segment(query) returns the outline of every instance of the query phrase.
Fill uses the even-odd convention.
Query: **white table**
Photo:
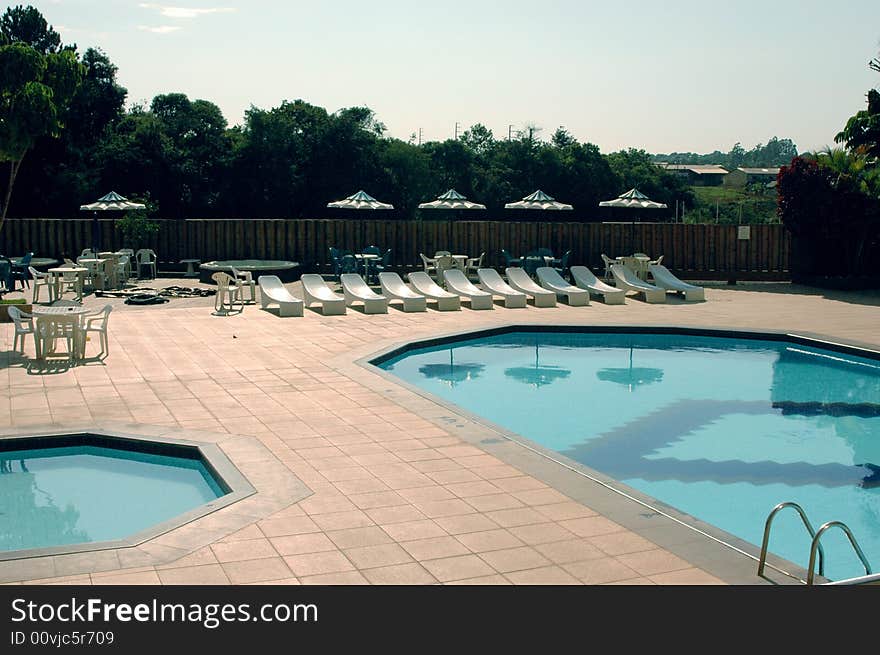
[[[362,261],[364,266],[364,279],[369,282],[371,275],[371,269],[375,263],[381,260],[381,256],[373,253],[355,253],[354,255],[356,259]]]
[[[89,309],[80,305],[70,305],[54,306],[34,306],[32,312],[34,319],[34,335],[36,355],[37,359],[45,359],[46,355],[55,352],[55,343],[57,338],[66,336],[67,330],[72,330],[73,351],[69,355],[71,359],[82,359],[85,345],[81,329],[82,316],[90,311]]]
[[[648,275],[648,267],[651,260],[647,257],[626,256],[616,257],[617,262],[624,265],[635,273],[641,280],[646,280]]]
[[[93,282],[93,287],[103,289],[107,287],[116,288],[116,272],[115,263],[110,268],[110,279],[108,280],[107,272],[104,265],[107,260],[106,258],[81,258],[77,258],[77,264],[86,266],[90,271]],[[98,281],[100,281],[100,286],[97,285]]]
[[[65,275],[76,274],[76,279],[74,291],[76,295],[77,300],[82,300],[85,275],[89,272],[89,268],[78,266],[74,267],[68,266],[50,268],[47,272],[52,275],[54,294],[54,299],[62,298],[63,292],[63,283]]]
[[[201,259],[181,259],[179,263],[187,265],[187,270],[183,277],[189,278],[198,277],[199,273],[194,270],[194,266],[201,263]]]

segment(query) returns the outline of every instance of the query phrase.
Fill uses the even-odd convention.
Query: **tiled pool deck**
[[[303,318],[282,318],[249,304],[241,315],[212,316],[213,298],[175,299],[164,305],[138,307],[88,296],[88,306],[112,302],[109,358],[69,369],[33,369],[12,348],[12,324],[2,324],[0,435],[91,429],[217,443],[259,491],[256,495],[132,548],[0,561],[0,582],[96,584],[535,584],[789,584],[794,581],[771,570],[765,579],[756,576],[756,560],[676,521],[516,442],[362,365],[363,357],[409,340],[509,324],[660,325],[767,329],[823,335],[841,342],[880,348],[880,292],[829,292],[783,284],[725,285],[708,285],[706,303],[649,305],[630,297],[625,306],[606,306],[594,300],[589,307],[479,311],[405,314],[393,306],[388,315],[366,315],[351,308],[345,316],[326,317],[307,309]],[[193,280],[160,279],[152,286],[194,286]],[[33,342],[28,336],[26,353],[33,356]],[[298,283],[287,286],[300,296]]]

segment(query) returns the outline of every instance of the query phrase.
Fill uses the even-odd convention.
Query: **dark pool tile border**
[[[37,428],[0,431],[0,441],[59,437],[63,440],[85,434],[93,434],[97,437],[164,452],[179,448],[197,448],[204,457],[205,465],[231,489],[226,495],[124,539],[52,548],[22,550],[0,555],[0,583],[42,579],[169,563],[215,542],[311,495],[313,491],[256,439],[248,436],[151,426],[102,422],[65,430],[56,426],[41,426]],[[252,453],[255,448],[265,451],[264,469],[273,469],[284,478],[283,485],[263,488],[260,482],[252,483],[239,467],[249,469],[250,460],[236,463],[237,449],[233,447],[224,450],[222,445],[231,445],[237,442],[247,442],[243,452]]]
[[[816,333],[754,328],[724,327],[714,328],[660,325],[589,325],[573,324],[553,325],[537,324],[513,324],[458,331],[393,345],[356,360],[356,364],[390,382],[440,406],[451,415],[465,420],[451,423],[433,418],[429,419],[472,444],[531,475],[695,565],[731,584],[799,584],[808,578],[806,568],[768,553],[764,579],[757,576],[757,564],[761,548],[697,519],[599,472],[549,449],[405,381],[380,367],[382,363],[414,350],[459,341],[515,332],[670,334],[777,341],[820,348],[880,361],[880,352],[874,345],[851,341],[845,344],[836,338]],[[523,449],[518,453],[503,447],[505,442],[517,444]],[[396,401],[393,394],[377,389],[378,393]],[[585,488],[583,483],[584,477],[596,484]],[[820,583],[826,580],[817,574],[816,579]],[[664,520],[651,520],[656,516]],[[548,468],[548,460],[554,464]]]

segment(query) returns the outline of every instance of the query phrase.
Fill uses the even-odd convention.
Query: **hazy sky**
[[[426,3],[398,0],[292,2],[280,0],[171,0],[171,5],[124,0],[49,0],[31,2],[67,42],[76,42],[80,52],[99,46],[119,68],[118,81],[129,90],[128,101],[148,103],[156,94],[175,92],[217,103],[231,125],[240,124],[249,105],[268,109],[298,98],[331,111],[357,105],[369,106],[392,136],[405,139],[422,129],[422,141],[443,140],[479,121],[500,138],[529,124],[540,128],[539,137],[547,140],[562,125],[579,140],[595,143],[605,153],[632,146],[653,152],[729,150],[737,140],[747,149],[774,136],[792,139],[801,151],[829,146],[850,115],[865,107],[865,91],[880,84],[880,75],[869,70],[866,62],[880,53],[880,0],[739,0],[732,2],[697,0],[558,0],[493,2],[478,0]]]

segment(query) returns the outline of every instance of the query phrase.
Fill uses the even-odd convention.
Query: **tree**
[[[863,274],[867,250],[877,247],[878,226],[880,226],[880,199],[871,195],[880,189],[874,172],[866,172],[864,158],[839,150],[830,150],[812,155],[794,158],[790,165],[781,167],[778,179],[778,215],[785,226],[798,240],[798,246],[807,256],[798,259],[796,273],[838,274],[842,271],[851,276]]]
[[[0,45],[19,43],[27,45],[33,48],[41,54],[57,53],[62,49],[60,36],[47,22],[40,12],[32,6],[24,7],[19,5],[13,8],[9,8],[0,19]]]
[[[848,148],[864,155],[868,158],[870,164],[875,165],[880,161],[880,92],[876,89],[870,89],[867,94],[867,108],[858,112],[848,120],[843,130],[835,136],[835,143],[845,143]],[[880,73],[880,56],[870,61],[868,65],[870,69]]]
[[[6,217],[15,181],[25,156],[39,138],[46,136],[57,137],[64,125],[64,113],[83,77],[84,70],[72,49],[64,48],[57,52],[56,33],[37,18],[39,11],[17,7],[7,11],[0,20],[0,30],[7,45],[0,46],[0,163],[9,163],[9,168],[0,214],[0,230]]]
[[[103,148],[112,135],[112,129],[124,117],[124,103],[128,91],[116,83],[117,68],[102,51],[90,47],[82,57],[85,75],[67,109],[64,121],[65,127],[58,138],[45,136],[38,139],[22,164],[17,180],[15,198],[8,210],[18,215],[41,216],[57,216],[76,211],[83,200],[101,196],[111,187],[105,183],[104,166],[100,156]]]

